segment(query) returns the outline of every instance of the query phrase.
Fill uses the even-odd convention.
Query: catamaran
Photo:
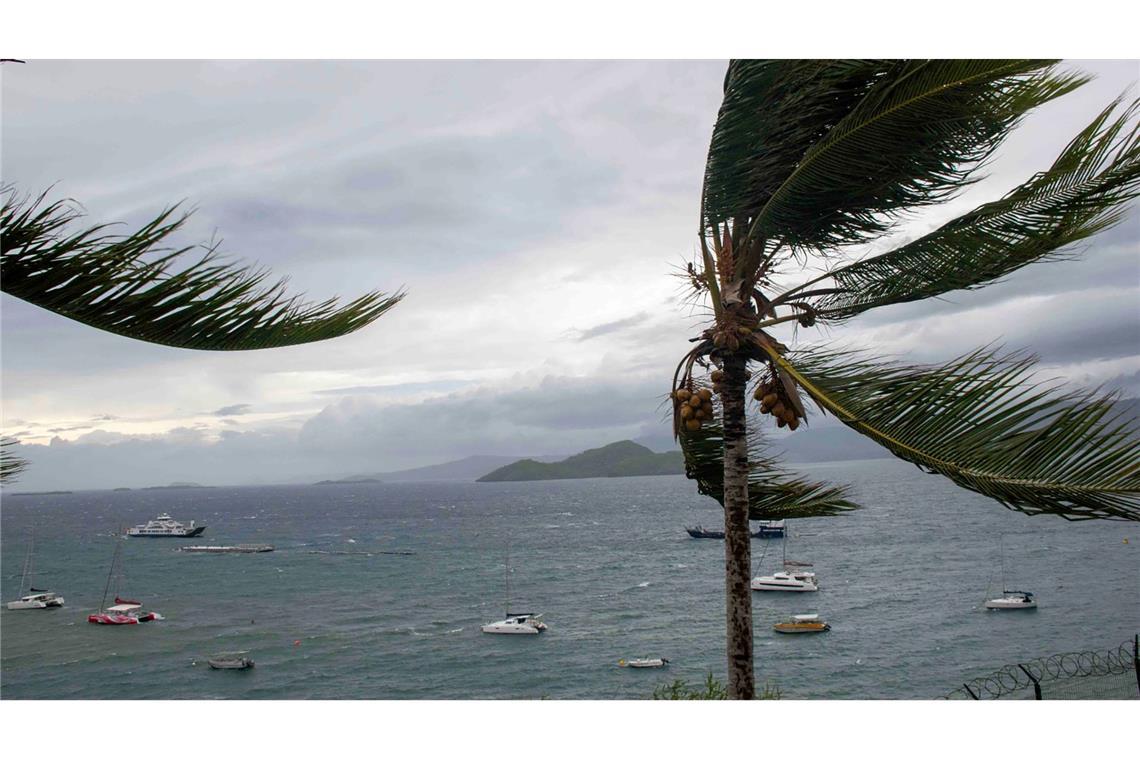
[[[53,592],[47,590],[34,588],[27,585],[34,576],[33,570],[34,536],[30,534],[27,554],[25,560],[20,587],[20,599],[6,603],[7,609],[11,610],[30,609],[42,609],[63,607],[64,598]],[[28,593],[24,594],[26,588]]]
[[[547,630],[547,625],[540,620],[542,614],[528,613],[510,613],[510,557],[508,548],[506,558],[506,616],[504,620],[486,624],[481,627],[482,632],[494,634],[512,634],[535,635]]]
[[[130,625],[164,619],[156,612],[143,612],[141,603],[135,600],[121,598],[118,594],[118,589],[122,583],[121,536],[115,536],[115,546],[108,578],[98,612],[89,615],[87,619],[89,623],[107,625]],[[104,606],[113,581],[116,587],[113,606]]]
[[[786,559],[786,551],[788,540],[786,535],[782,542],[783,558],[783,570],[776,572],[771,575],[754,577],[750,583],[752,591],[773,591],[814,592],[819,590],[816,574],[812,571],[803,569],[812,567],[811,563],[794,561]]]

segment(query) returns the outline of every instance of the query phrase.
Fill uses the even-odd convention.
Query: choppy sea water
[[[683,525],[719,522],[719,508],[680,476],[520,483],[450,483],[256,487],[6,496],[0,509],[3,601],[17,596],[28,533],[35,527],[35,584],[64,594],[68,604],[59,611],[0,611],[0,697],[7,699],[482,699],[486,698],[637,699],[677,677],[693,682],[724,673],[723,541],[689,539]],[[1132,524],[1022,516],[900,462],[882,460],[804,466],[815,477],[853,483],[863,510],[844,517],[793,522],[787,558],[813,562],[822,587],[818,594],[755,594],[757,680],[777,686],[784,698],[933,698],[1008,663],[1060,652],[1113,648],[1140,630],[1140,527]],[[117,528],[144,522],[162,512],[209,525],[199,539],[129,539],[123,543],[126,594],[167,617],[163,622],[106,628],[84,622],[103,595]],[[541,636],[491,636],[478,629],[505,612],[505,555],[510,546],[512,610],[544,612],[550,629]],[[1007,586],[1037,592],[1041,607],[1035,612],[987,612],[980,606],[987,593],[1002,589],[999,538],[1004,535]],[[829,634],[784,637],[770,630],[774,621],[800,612],[820,612],[833,624]],[[173,551],[185,543],[271,543],[274,553],[212,556]],[[247,649],[258,665],[251,671],[211,671],[204,662],[210,653]],[[753,541],[754,561],[771,573],[784,550],[780,539]],[[619,658],[668,657],[665,671],[617,668]]]

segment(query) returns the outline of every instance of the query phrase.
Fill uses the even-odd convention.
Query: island
[[[497,469],[479,478],[477,482],[495,482],[659,475],[678,475],[684,472],[683,458],[680,451],[657,453],[628,439],[582,452],[560,461],[545,463],[530,459],[524,459]]]

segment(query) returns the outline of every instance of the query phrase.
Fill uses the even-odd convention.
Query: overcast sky
[[[267,266],[315,299],[406,287],[407,299],[369,328],[336,341],[260,352],[220,353],[177,351],[97,331],[2,296],[3,430],[20,438],[33,467],[21,478],[20,489],[134,486],[188,480],[214,484],[293,481],[424,465],[477,453],[526,454],[570,453],[614,440],[667,433],[661,400],[701,316],[682,303],[683,287],[669,273],[693,255],[704,155],[720,98],[725,62],[32,62],[2,67],[2,180],[28,191],[81,201],[93,221],[143,222],[176,201],[198,208],[179,241],[188,244],[220,237],[227,255]],[[799,330],[799,339],[870,345],[915,361],[945,359],[992,340],[1037,351],[1050,373],[1082,385],[1106,384],[1140,396],[1140,214],[1088,244],[1081,261],[1033,266],[986,290],[878,310],[833,331]],[[897,236],[915,236],[978,203],[995,198],[1049,163],[1077,130],[1140,77],[1137,61],[1076,63],[1098,79],[1077,92],[1037,111],[1005,144],[987,179],[947,206],[906,220]]]

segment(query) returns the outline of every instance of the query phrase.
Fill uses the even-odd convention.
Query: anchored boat
[[[223,653],[215,654],[206,660],[211,669],[221,669],[244,670],[253,668],[255,664],[251,658],[247,657],[248,651],[239,651],[241,652]]]
[[[1001,564],[1003,596],[998,598],[989,599],[984,602],[985,609],[1000,610],[1037,609],[1037,602],[1032,592],[1007,590],[1004,557],[1004,535],[1000,540]]]
[[[127,535],[134,537],[163,537],[186,538],[200,535],[208,527],[204,525],[199,526],[193,521],[186,525],[175,520],[168,514],[162,513],[156,518],[144,524],[134,526],[127,531]]]
[[[789,619],[775,624],[772,628],[777,632],[790,634],[803,633],[817,633],[829,631],[831,626],[816,614],[800,614],[793,616]]]
[[[634,659],[628,660],[622,659],[618,661],[619,667],[642,668],[658,668],[663,667],[669,663],[669,660],[665,658],[656,658],[652,659]]]
[[[506,616],[504,620],[486,624],[481,627],[482,632],[492,634],[512,634],[535,635],[547,630],[547,625],[540,620],[542,614],[526,613],[510,613],[510,556],[508,547],[505,561],[506,575]]]
[[[157,612],[143,612],[141,603],[135,600],[121,598],[116,590],[122,585],[121,536],[116,536],[112,561],[103,597],[100,604],[100,611],[89,615],[87,619],[89,623],[105,625],[131,625],[163,619]],[[113,606],[104,607],[108,595],[113,583],[116,587]]]
[[[34,575],[33,569],[34,536],[29,536],[28,551],[25,560],[20,587],[20,599],[6,603],[7,609],[11,610],[30,609],[45,609],[62,607],[64,603],[64,597],[48,590],[34,588],[26,585],[33,581]],[[23,593],[26,588],[28,593]]]

